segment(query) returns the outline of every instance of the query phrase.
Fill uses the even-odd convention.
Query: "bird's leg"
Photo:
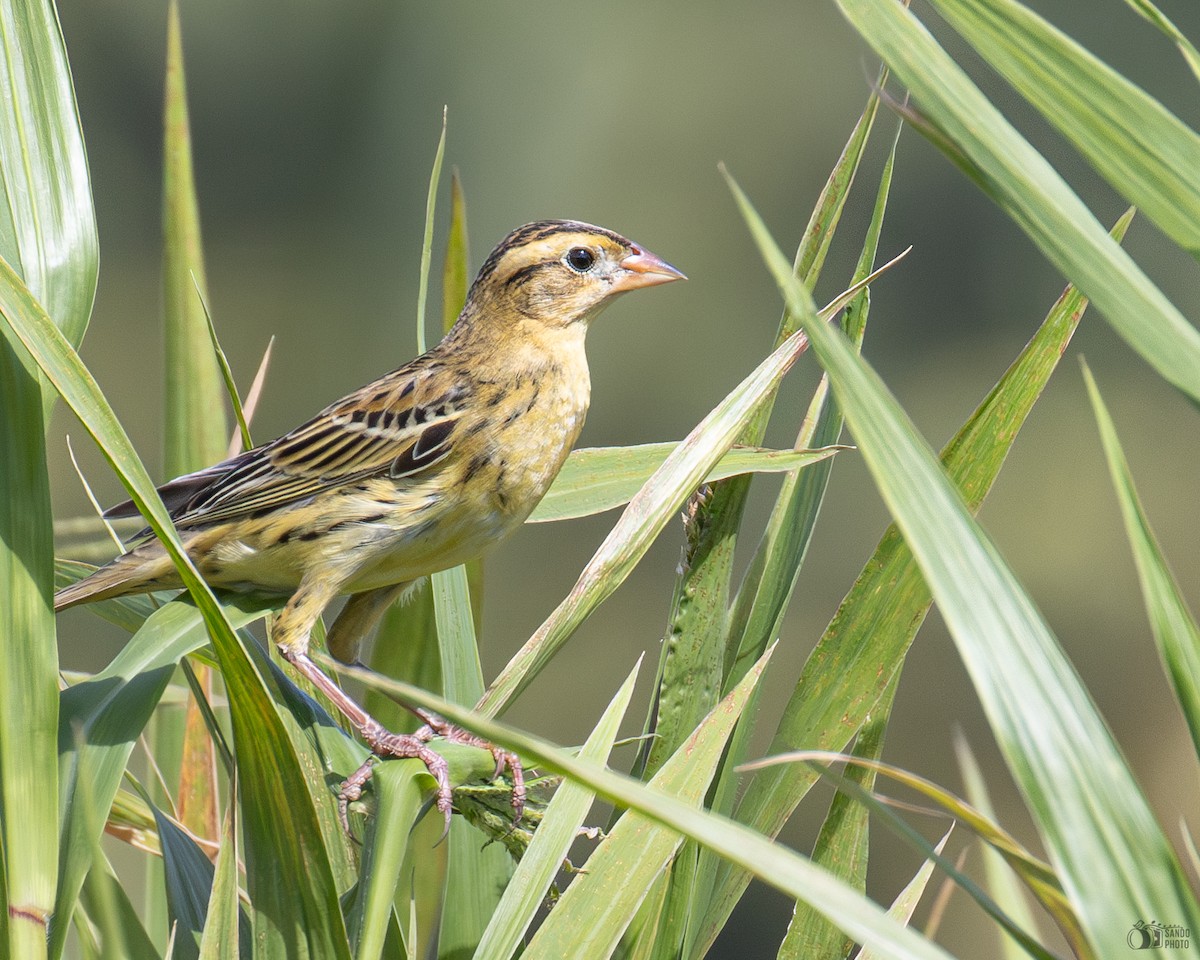
[[[327,635],[327,644],[330,654],[342,663],[352,664],[357,663],[359,650],[363,641],[374,628],[386,610],[392,603],[415,585],[416,581],[388,586],[351,595]]]
[[[420,582],[412,581],[355,594],[350,597],[327,635],[327,646],[334,657],[345,663],[356,663],[359,647],[391,604]],[[496,763],[495,776],[499,776],[507,767],[513,783],[512,800],[516,823],[523,814],[526,795],[523,767],[516,755],[506,751],[450,723],[430,712],[403,704],[422,720],[425,726],[413,735],[426,743],[436,735],[450,741],[490,750]],[[370,766],[364,766],[342,788],[343,807],[361,796],[362,787],[370,777]]]
[[[427,746],[428,737],[392,733],[372,717],[324,673],[307,655],[311,631],[322,610],[338,593],[340,584],[330,578],[305,579],[274,622],[273,638],[286,660],[329,699],[361,735],[375,755],[420,759],[436,782],[436,806],[450,826],[452,795],[446,760]],[[361,795],[361,787],[370,776],[370,760],[350,777],[343,789],[343,820],[345,804]]]

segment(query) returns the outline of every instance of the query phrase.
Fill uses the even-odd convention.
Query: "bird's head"
[[[478,322],[482,314],[519,316],[550,327],[565,327],[590,320],[620,293],[686,278],[682,272],[627,238],[600,227],[574,221],[552,220],[529,223],[513,231],[499,244],[484,263],[469,293],[467,309],[476,315],[471,319]]]

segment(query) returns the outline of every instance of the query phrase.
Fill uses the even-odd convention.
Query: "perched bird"
[[[325,608],[340,595],[350,596],[329,634],[330,651],[341,661],[354,662],[361,639],[374,627],[386,607],[414,580],[476,557],[520,526],[546,492],[582,429],[591,389],[583,342],[589,322],[620,293],[685,278],[682,272],[615,232],[575,221],[548,220],[527,224],[511,232],[482,264],[457,323],[434,349],[336,402],[284,436],[203,470],[172,480],[158,489],[189,555],[209,585],[229,590],[288,596],[271,636],[287,661],[329,698],[379,756],[419,756],[438,781],[438,807],[448,819],[451,799],[445,761],[426,746],[432,729],[413,735],[390,733],[347,696],[308,657],[310,633]],[[183,586],[171,561],[157,539],[148,539],[55,596],[55,610],[97,600]],[[136,508],[129,501],[107,510],[106,517],[135,516]],[[347,784],[354,797],[370,772],[366,765]]]

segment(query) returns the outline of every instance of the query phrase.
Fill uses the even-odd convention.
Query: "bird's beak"
[[[612,285],[611,291],[617,293],[665,283],[688,279],[682,272],[657,256],[634,245],[632,253],[620,261],[621,272]]]

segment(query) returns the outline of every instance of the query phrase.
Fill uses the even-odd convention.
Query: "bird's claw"
[[[361,732],[373,754],[343,783],[339,792],[339,816],[344,829],[350,834],[348,810],[350,804],[361,798],[365,784],[370,780],[376,759],[390,757],[420,759],[436,783],[436,807],[443,815],[447,833],[450,826],[452,810],[452,792],[447,761],[427,745],[436,736],[452,742],[489,750],[495,761],[495,777],[508,768],[512,782],[512,805],[514,813],[514,825],[520,822],[525,809],[526,791],[523,766],[517,756],[426,711],[417,711],[426,724],[413,734],[395,734],[375,722]]]
[[[388,731],[379,724],[363,731],[364,737],[373,754],[343,783],[339,792],[339,815],[344,828],[349,834],[348,805],[361,797],[363,787],[371,777],[376,759],[386,757],[419,759],[436,782],[436,807],[444,816],[446,833],[450,826],[452,810],[452,789],[449,778],[449,769],[447,760],[427,746],[429,737],[421,734],[399,734]]]
[[[516,754],[506,751],[492,743],[461,728],[428,711],[416,710],[417,714],[426,724],[413,735],[426,741],[438,736],[448,741],[488,750],[495,760],[494,778],[500,776],[508,768],[512,782],[512,805],[514,813],[514,826],[518,824],[523,816],[526,800],[526,791],[523,766]]]

